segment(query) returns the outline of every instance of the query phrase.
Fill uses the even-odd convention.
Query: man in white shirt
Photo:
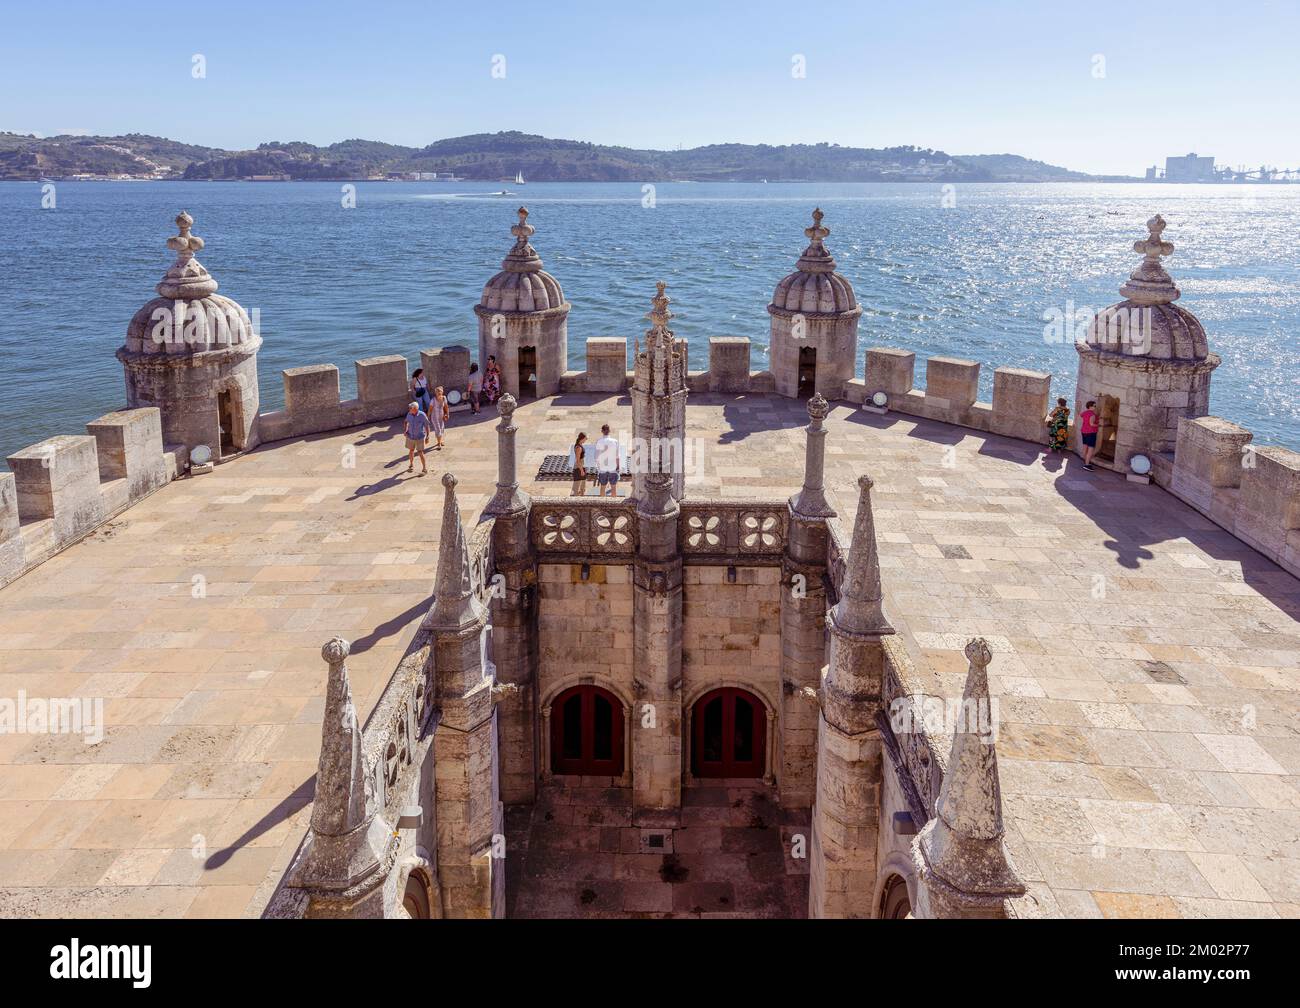
[[[598,493],[601,496],[617,497],[616,487],[619,480],[621,465],[621,449],[617,440],[610,436],[610,428],[608,424],[601,427],[602,436],[594,446],[597,471]]]

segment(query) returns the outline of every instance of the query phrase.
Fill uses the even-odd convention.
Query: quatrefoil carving
[[[778,547],[781,542],[780,526],[778,518],[772,514],[746,513],[741,516],[740,526],[742,547],[748,549],[768,549]]]
[[[716,515],[701,516],[693,514],[688,517],[687,524],[687,542],[689,546],[694,547],[704,546],[709,547],[714,547],[720,544],[721,540],[720,528],[722,520]]]
[[[544,545],[553,546],[559,545],[568,546],[573,545],[577,540],[577,517],[571,513],[548,513],[543,516],[542,522],[543,528],[542,541]]]
[[[628,515],[608,512],[598,512],[595,517],[595,523],[597,531],[595,537],[597,545],[619,547],[627,545],[630,541],[630,520]]]

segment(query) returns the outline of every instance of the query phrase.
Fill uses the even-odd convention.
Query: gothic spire
[[[859,478],[860,495],[840,598],[834,610],[833,618],[837,627],[853,633],[875,635],[895,633],[884,612],[878,551],[870,493],[874,483],[869,476],[864,475]]]

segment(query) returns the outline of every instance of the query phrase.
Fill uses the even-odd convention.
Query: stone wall
[[[593,684],[610,690],[623,702],[625,719],[630,716],[633,699],[633,592],[630,566],[618,564],[589,564],[585,581],[581,564],[540,563],[538,570],[539,594],[539,645],[538,700],[542,723],[538,760],[544,777],[551,773],[551,750],[549,734],[549,710],[555,698],[562,691],[578,684]],[[624,762],[626,783],[630,783],[631,764],[628,750]],[[631,746],[632,731],[625,732],[625,746]]]
[[[1286,448],[1251,445],[1252,433],[1221,418],[1209,416],[1192,419],[1180,418],[1174,454],[1153,457],[1152,480],[1291,573],[1300,577],[1300,453]]]
[[[691,733],[691,708],[700,697],[716,687],[731,686],[746,689],[760,699],[768,711],[768,779],[779,775],[782,764],[781,742],[782,726],[778,722],[782,678],[780,613],[781,571],[778,567],[735,567],[735,583],[728,582],[728,567],[690,565],[683,569],[683,619],[682,690],[685,722],[683,732],[689,754]],[[685,760],[688,780],[690,759]]]
[[[86,426],[86,435],[57,435],[8,456],[9,473],[0,474],[0,587],[10,582],[81,538],[173,479],[189,462],[184,447],[164,446],[159,408],[140,408],[112,412]]]

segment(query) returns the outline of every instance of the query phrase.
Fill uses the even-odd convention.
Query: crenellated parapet
[[[10,455],[7,460],[11,472],[0,474],[0,587],[11,581],[77,541],[169,482],[188,464],[184,447],[164,445],[159,409],[155,408],[117,410],[86,425],[86,435],[57,435]]]

